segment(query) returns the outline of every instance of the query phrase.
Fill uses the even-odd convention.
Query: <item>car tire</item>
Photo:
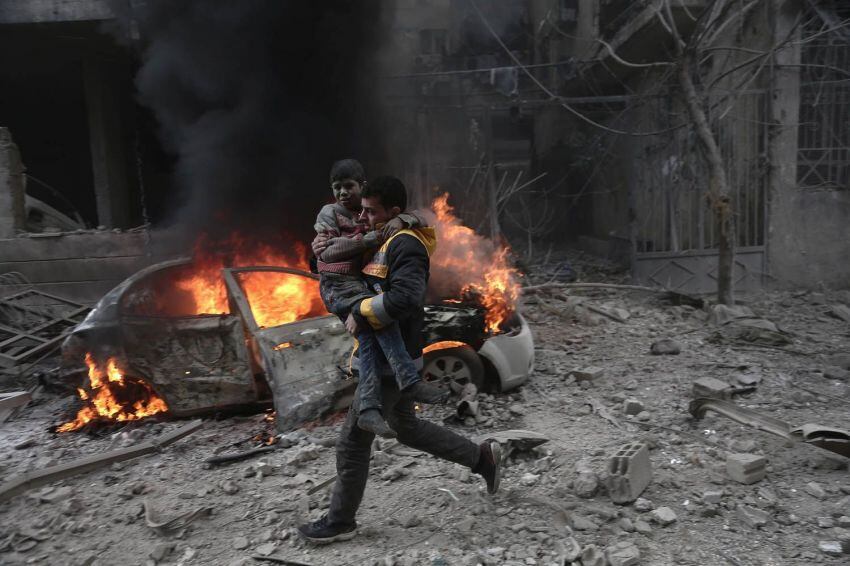
[[[466,383],[473,383],[479,391],[482,391],[485,380],[485,370],[482,360],[474,349],[468,346],[458,346],[449,348],[434,350],[426,353],[423,358],[423,379],[444,384],[457,394]]]

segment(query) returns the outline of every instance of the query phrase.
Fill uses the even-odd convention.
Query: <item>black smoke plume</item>
[[[318,207],[330,198],[327,174],[333,160],[351,156],[370,162],[382,159],[379,126],[374,120],[376,102],[370,94],[375,81],[369,65],[386,29],[380,3],[335,0],[318,2],[270,0],[133,0],[122,3],[122,32],[138,50],[141,62],[136,79],[139,101],[155,114],[163,147],[176,158],[173,203],[165,224],[178,224],[189,237],[205,231],[213,238],[235,229],[248,229],[254,233],[284,232],[303,238],[308,236]]]

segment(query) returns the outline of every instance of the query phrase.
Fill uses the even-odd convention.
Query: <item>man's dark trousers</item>
[[[478,464],[479,446],[467,439],[443,427],[416,417],[413,400],[402,398],[393,378],[384,376],[382,383],[384,417],[398,435],[398,440],[405,445],[431,454],[440,458],[472,468]],[[374,433],[358,428],[356,423],[359,413],[358,400],[360,392],[356,392],[337,444],[337,480],[334,486],[328,514],[329,524],[352,524],[362,499],[369,474],[370,454]]]

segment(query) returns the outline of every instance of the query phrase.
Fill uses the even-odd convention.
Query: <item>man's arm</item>
[[[380,329],[398,320],[404,319],[421,306],[426,292],[428,278],[429,260],[426,249],[414,236],[402,235],[394,239],[387,251],[390,261],[388,269],[389,290],[379,295],[363,300],[354,306],[353,311],[365,319],[373,329]]]

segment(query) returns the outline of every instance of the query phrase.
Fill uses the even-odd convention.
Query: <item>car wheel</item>
[[[457,394],[468,383],[473,383],[480,392],[483,388],[485,375],[484,365],[476,351],[468,346],[457,346],[449,348],[435,350],[428,352],[424,355],[423,379],[445,384]]]

